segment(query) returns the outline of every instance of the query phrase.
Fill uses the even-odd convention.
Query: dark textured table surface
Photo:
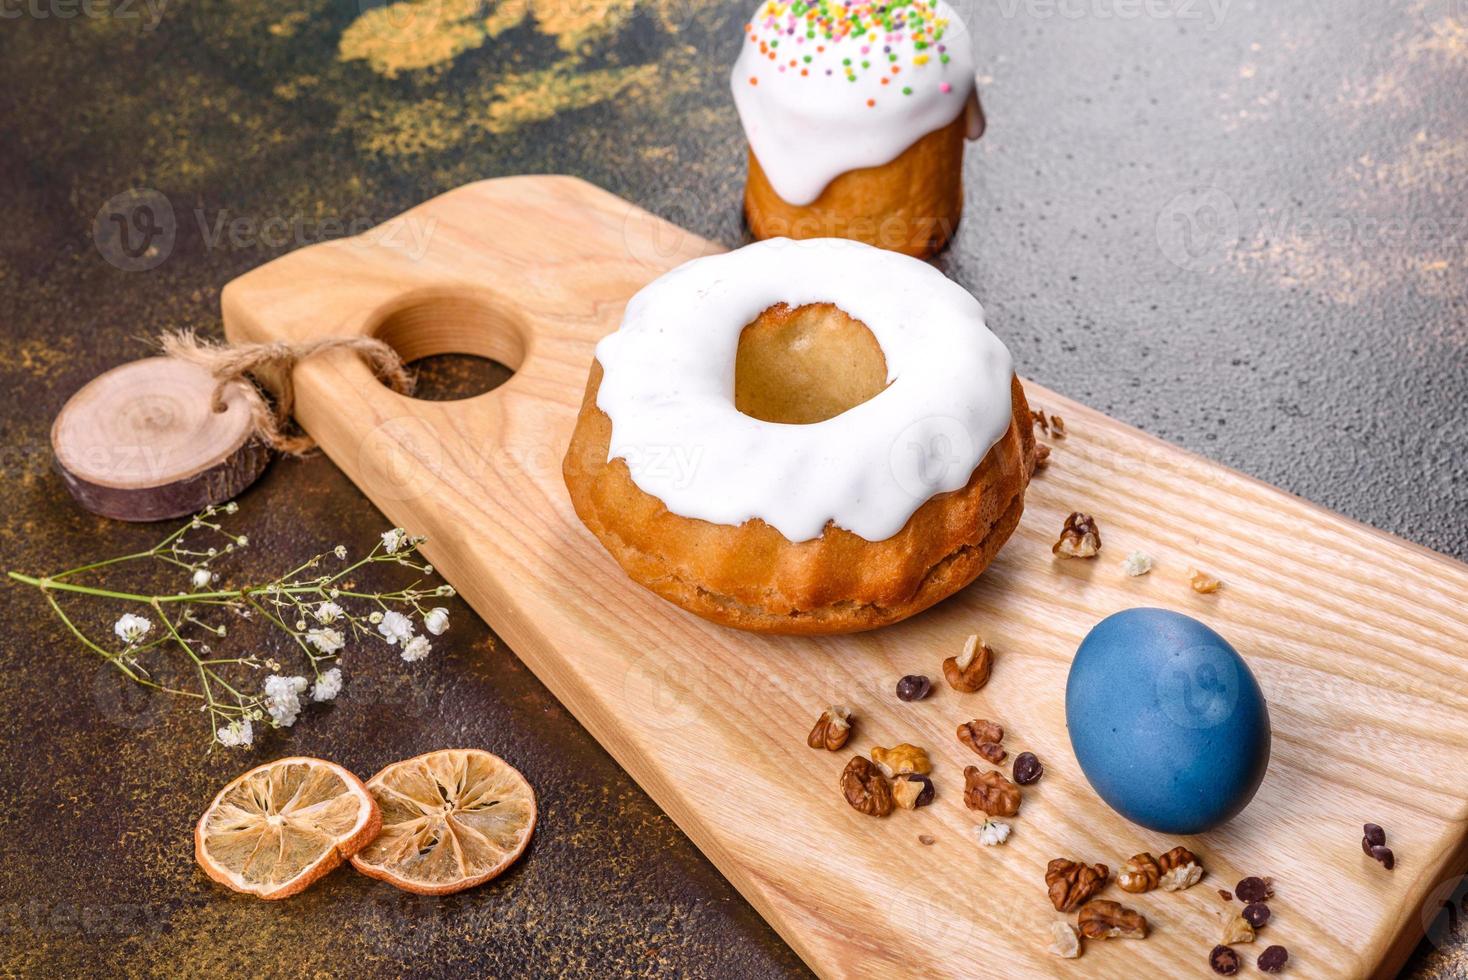
[[[1457,0],[968,0],[991,131],[968,155],[966,220],[942,266],[978,294],[1027,375],[1126,421],[1356,518],[1459,558],[1468,557],[1468,325],[1464,208],[1468,162],[1468,4]],[[184,326],[217,336],[220,286],[276,254],[370,224],[464,181],[523,172],[575,173],[725,244],[739,244],[743,140],[725,85],[746,9],[722,0],[438,0],[381,8],[372,0],[16,1],[0,4],[0,389],[5,487],[0,543],[5,566],[41,573],[150,544],[160,529],[115,524],[78,511],[51,469],[47,426],[68,395],[99,371],[146,353],[141,338]],[[66,638],[33,591],[8,587],[0,678],[0,971],[48,976],[97,972],[300,975],[625,973],[680,976],[799,975],[805,967],[577,723],[462,604],[431,661],[410,667],[379,649],[352,654],[344,697],[244,755],[204,751],[199,715],[183,703],[140,696]],[[488,746],[520,766],[540,793],[542,822],[527,856],[495,884],[445,900],[417,900],[345,871],[284,905],[228,895],[193,866],[189,827],[218,786],[249,762],[291,753],[325,756],[366,774],[395,759],[452,743]],[[382,518],[324,457],[278,461],[244,498],[234,526],[253,540],[229,571],[243,581],[338,541],[362,549],[382,530]],[[94,219],[138,200],[132,189],[155,190],[172,206],[174,232],[134,270],[93,233]],[[497,372],[460,358],[424,365],[428,394],[448,395],[493,382]],[[1430,977],[1468,976],[1468,940],[1418,949],[1407,972]]]

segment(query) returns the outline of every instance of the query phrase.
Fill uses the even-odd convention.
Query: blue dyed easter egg
[[[1105,802],[1127,819],[1155,832],[1184,835],[1203,832],[1232,818],[1250,802],[1264,777],[1270,755],[1271,731],[1267,707],[1259,685],[1244,660],[1218,633],[1188,616],[1159,608],[1135,608],[1114,614],[1097,624],[1081,643],[1071,667],[1066,688],[1066,718],[1073,749],[1086,778]]]

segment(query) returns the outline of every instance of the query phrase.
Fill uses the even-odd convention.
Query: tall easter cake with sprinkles
[[[984,127],[977,96],[971,40],[964,24],[943,0],[891,0],[885,4],[848,0],[765,0],[745,28],[745,40],[731,76],[734,97],[751,150],[745,201],[746,216],[756,237],[845,237],[924,258],[941,248],[956,227],[962,207],[962,158],[965,139],[978,139]]]

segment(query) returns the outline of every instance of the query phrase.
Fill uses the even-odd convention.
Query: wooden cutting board
[[[1068,433],[1030,489],[1022,526],[980,582],[925,615],[871,634],[829,639],[765,638],[713,627],[631,583],[574,516],[559,470],[598,338],[616,328],[627,298],[666,269],[718,248],[588,184],[562,176],[486,180],[443,195],[356,239],[304,248],[235,280],[222,293],[226,331],[233,341],[299,340],[376,332],[410,358],[452,351],[493,357],[517,370],[498,390],[459,402],[420,402],[385,389],[352,354],[320,355],[296,369],[299,421],[393,522],[427,536],[430,560],[820,975],[1205,976],[1226,904],[1217,893],[1250,873],[1275,877],[1274,921],[1245,955],[1245,973],[1268,942],[1288,946],[1294,976],[1365,976],[1393,971],[1423,934],[1423,905],[1436,909],[1444,881],[1468,866],[1468,666],[1468,567],[1357,524],[1168,445],[1037,386],[1026,385],[1032,404],[1064,417]],[[1065,678],[1075,646],[1102,616],[1143,604],[1194,614],[1230,639],[1252,666],[1269,700],[1274,729],[1273,763],[1253,805],[1224,828],[1192,839],[1168,839],[1130,824],[1103,806],[1080,775],[1063,723]],[[1144,912],[1154,927],[1146,941],[1092,942],[1077,962],[1045,953],[1051,910],[1042,880],[1046,862],[1062,855],[1112,866],[1144,848],[1158,854],[1180,842],[1199,852],[1210,874],[1187,893],[1108,894]],[[1010,752],[1035,751],[1046,765],[1004,847],[980,848],[962,798],[962,767],[980,761],[954,738],[956,724],[979,716],[1003,723]],[[903,741],[928,747],[938,790],[933,806],[877,820],[847,807],[836,782],[852,752]],[[939,664],[976,631],[997,651],[993,680],[980,694],[959,695],[942,684]],[[1106,546],[1097,561],[1053,560],[1049,547],[1070,510],[1095,514]],[[858,721],[847,752],[812,751],[804,739],[823,707],[847,703]],[[1399,862],[1390,874],[1360,852],[1361,823],[1384,825]],[[935,694],[919,704],[896,700],[895,680],[918,671],[936,679]],[[1158,559],[1150,576],[1126,578],[1119,561],[1137,547]],[[1191,565],[1220,577],[1223,591],[1202,597],[1186,584]]]

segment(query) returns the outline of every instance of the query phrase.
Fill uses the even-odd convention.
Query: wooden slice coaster
[[[211,409],[216,381],[202,368],[177,359],[156,357],[121,365],[92,380],[67,402],[52,425],[51,439],[58,466],[70,492],[83,507],[102,516],[129,521],[154,521],[187,515],[235,497],[256,480],[269,460],[269,449],[255,438],[251,408],[253,395],[244,382],[234,382],[224,391],[224,412]]]

